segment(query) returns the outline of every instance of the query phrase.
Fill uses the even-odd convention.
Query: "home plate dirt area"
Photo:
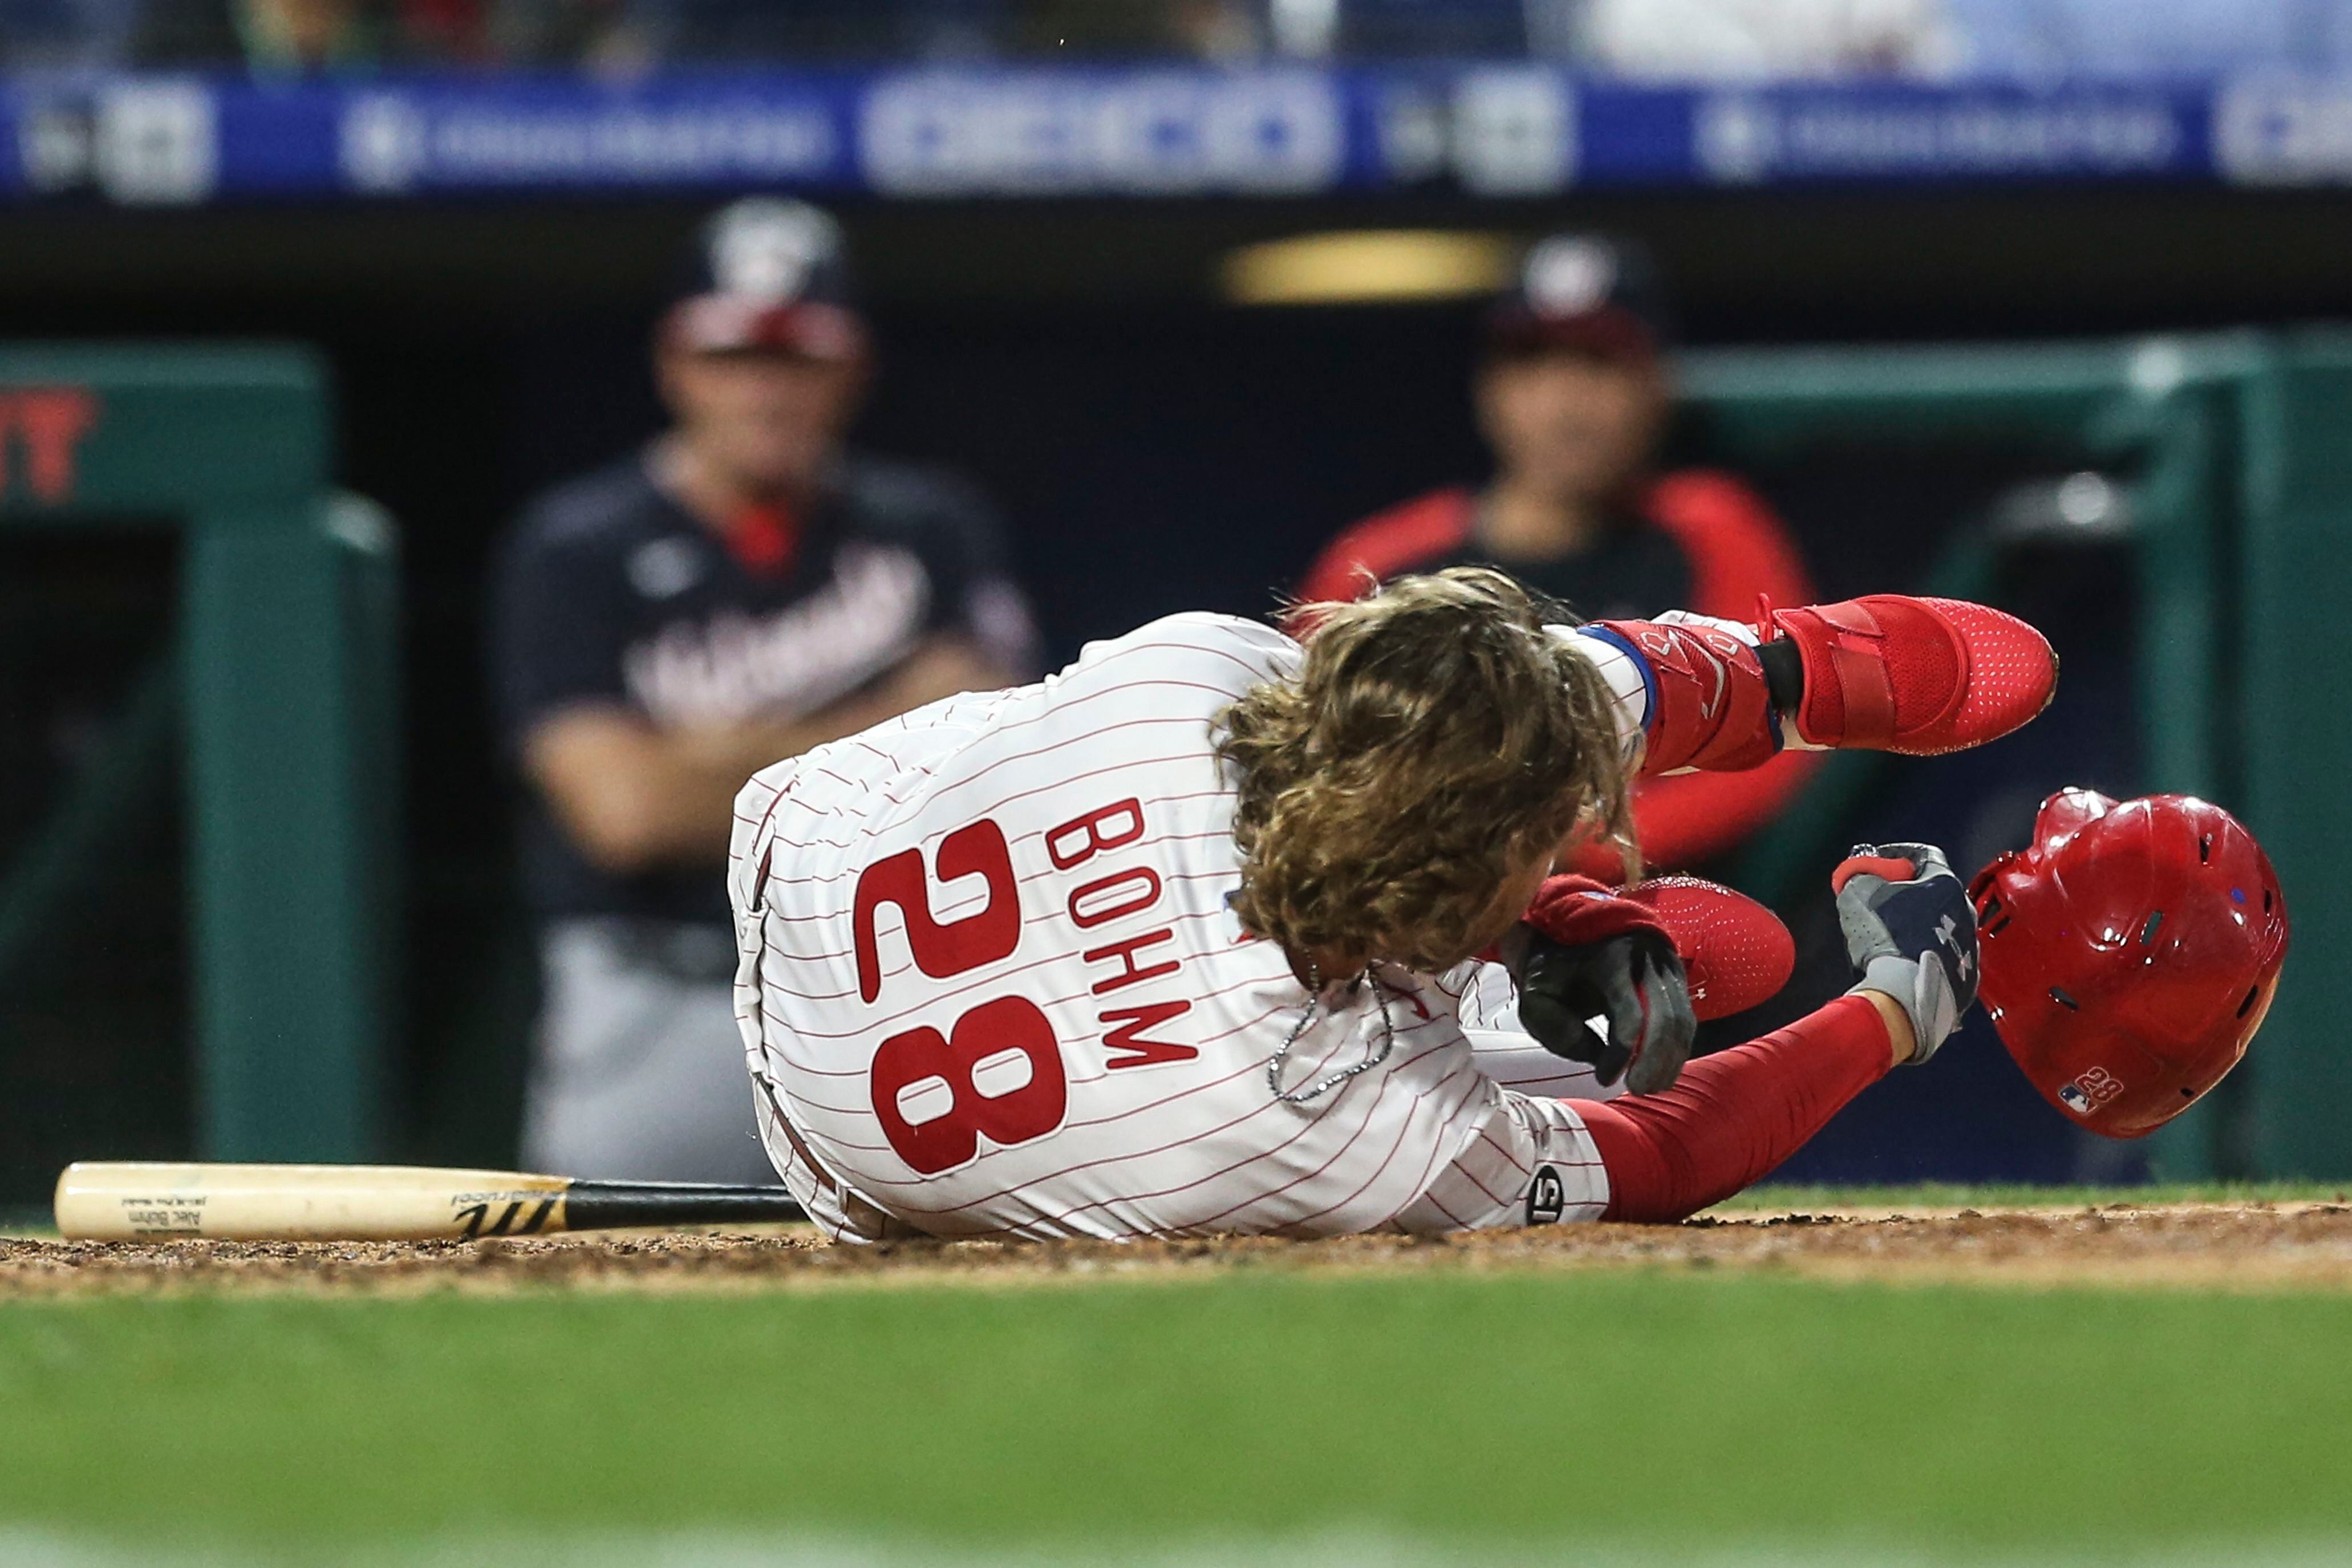
[[[278,1291],[380,1293],[539,1290],[730,1291],[952,1284],[1008,1287],[1274,1270],[1376,1275],[1432,1271],[1754,1270],[1815,1279],[1891,1282],[2352,1291],[2352,1205],[2344,1202],[2200,1203],[2141,1206],[2120,1202],[2063,1208],[1827,1209],[1781,1214],[1755,1209],[1700,1218],[1678,1226],[1566,1225],[1435,1239],[1377,1236],[1305,1241],[1262,1238],[1147,1242],[897,1242],[869,1247],[831,1246],[804,1226],[750,1232],[642,1233],[425,1244],[163,1242],[142,1244],[0,1239],[0,1299],[106,1292]]]

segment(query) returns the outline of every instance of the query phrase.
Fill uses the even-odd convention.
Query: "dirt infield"
[[[895,1243],[871,1248],[830,1247],[803,1227],[745,1233],[635,1234],[422,1244],[172,1242],[126,1245],[0,1239],[0,1300],[112,1292],[287,1291],[377,1293],[564,1288],[656,1290],[814,1288],[843,1284],[1029,1284],[1264,1270],[1366,1272],[1647,1268],[1672,1270],[1748,1270],[1836,1280],[2028,1285],[2093,1284],[2248,1290],[2352,1291],[2352,1203],[2286,1203],[1898,1213],[1739,1214],[1697,1219],[1678,1227],[1569,1226],[1434,1239],[1370,1236],[1303,1242],[1265,1238],[1143,1243]]]

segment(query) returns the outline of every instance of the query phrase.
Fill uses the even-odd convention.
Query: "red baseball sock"
[[[1885,1023],[1870,999],[1848,995],[1771,1035],[1689,1062],[1674,1087],[1662,1092],[1575,1105],[1600,1152],[1612,1191],[1604,1219],[1637,1223],[1675,1223],[1760,1180],[1819,1131],[1834,1113],[1889,1070],[1890,1043]]]

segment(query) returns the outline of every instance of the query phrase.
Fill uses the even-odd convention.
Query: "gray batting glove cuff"
[[[1957,1028],[1961,1010],[1945,977],[1942,965],[1887,956],[1872,960],[1860,980],[1847,994],[1871,989],[1888,996],[1901,1006],[1911,1022],[1916,1046],[1905,1064],[1924,1063]]]

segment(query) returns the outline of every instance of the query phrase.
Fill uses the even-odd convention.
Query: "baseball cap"
[[[817,207],[793,200],[756,196],[736,201],[706,219],[680,261],[661,331],[671,344],[699,353],[766,348],[835,361],[855,359],[865,349],[864,325],[854,305],[844,238],[836,220]]]
[[[1646,362],[1674,340],[1673,321],[1655,268],[1645,250],[1632,242],[1593,234],[1565,233],[1540,239],[1528,250],[1510,285],[1487,310],[1485,333],[1490,349],[1507,353],[1558,349],[1580,350],[1613,360]]]

